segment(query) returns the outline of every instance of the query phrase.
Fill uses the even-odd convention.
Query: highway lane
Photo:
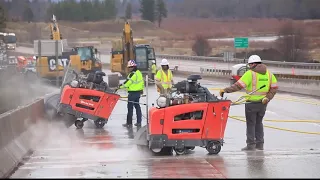
[[[234,64],[233,63],[227,64],[229,63],[209,62],[202,62],[188,61],[182,60],[184,61],[174,60],[169,60],[169,62],[172,67],[175,66],[179,66],[179,70],[185,71],[200,72],[200,68],[210,68],[227,70],[231,70],[231,68]],[[308,69],[296,69],[298,68],[294,69],[294,74],[299,75],[320,75],[320,70]],[[285,68],[269,67],[269,68],[273,73],[277,73],[292,74],[293,72],[291,68]],[[32,54],[33,53],[33,49],[31,48],[25,47],[19,46],[21,47],[17,47],[16,51],[24,53],[28,53]],[[101,54],[101,59],[103,63],[110,63],[110,55],[106,54]],[[162,59],[157,59],[157,64],[160,64],[161,60]]]
[[[155,157],[144,151],[138,150],[133,142],[133,138],[137,129],[128,129],[120,126],[125,122],[126,114],[126,102],[119,101],[114,110],[107,125],[101,130],[96,129],[91,121],[86,122],[83,130],[76,130],[74,126],[66,129],[52,125],[49,134],[35,150],[34,154],[30,155],[19,169],[10,178],[116,178],[182,178],[191,177],[198,178],[202,177],[213,178],[320,178],[320,146],[319,135],[303,134],[273,129],[265,128],[265,151],[243,152],[239,150],[245,145],[245,123],[240,121],[229,118],[225,134],[225,143],[219,155],[209,157],[205,149],[197,147],[193,153],[181,156],[176,155]],[[279,93],[268,106],[265,119],[282,120],[320,120],[319,99],[315,99],[305,96],[296,96],[291,94]],[[320,132],[320,127],[318,123],[293,123],[265,122],[265,125],[269,125],[298,130]],[[215,81],[200,80],[203,86],[219,89],[229,84]],[[244,105],[231,106],[230,116],[244,116]],[[157,97],[156,89],[152,85],[149,89],[149,104],[154,103]],[[241,96],[241,93],[226,94],[229,99],[234,100]],[[186,79],[176,77],[175,82]],[[142,106],[142,111],[144,115],[146,108]],[[212,90],[212,93],[217,94],[218,90]],[[141,102],[146,102],[144,97]],[[144,118],[143,124],[147,123]],[[125,91],[120,93],[126,95]]]

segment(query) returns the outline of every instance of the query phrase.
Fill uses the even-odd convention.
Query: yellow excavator
[[[67,67],[71,61],[70,66],[74,69],[84,74],[88,74],[88,73],[102,70],[102,64],[98,56],[98,50],[92,46],[76,47],[72,47],[71,51],[65,52],[62,44],[62,56],[58,56],[58,65],[56,65],[56,56],[42,56],[41,58],[37,58],[36,71],[39,77],[51,80],[51,81],[55,81],[58,76],[61,81],[64,75],[64,67]],[[49,38],[52,40],[62,40],[62,35],[59,28],[55,15],[54,14],[52,20],[49,25],[51,33]]]
[[[52,56],[41,56],[41,58],[37,57],[36,64],[36,70],[38,77],[48,79],[52,81],[53,81],[57,80],[57,75],[61,81],[64,75],[64,67],[67,67],[71,61],[70,67],[71,66],[80,72],[81,68],[81,64],[80,57],[76,52],[63,52],[63,45],[62,48],[62,56],[58,56],[58,64],[56,64],[56,58],[52,52]],[[54,14],[51,22],[49,26],[51,31],[50,38],[52,40],[62,40],[62,36],[60,32],[58,24],[55,17]]]
[[[128,74],[127,63],[130,59],[134,59],[137,63],[137,67],[142,73],[145,79],[146,74],[151,78],[151,68],[152,62],[156,62],[156,58],[154,48],[149,44],[147,40],[143,39],[135,39],[134,40],[132,30],[130,25],[127,21],[124,26],[122,40],[114,40],[112,43],[111,58],[110,63],[111,67],[111,73],[116,73],[114,72],[120,73],[123,78],[126,78]],[[116,74],[109,74],[108,77],[108,83],[110,87],[116,87],[119,85],[120,77]]]

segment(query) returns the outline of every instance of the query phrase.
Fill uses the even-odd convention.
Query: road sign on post
[[[237,48],[248,48],[249,47],[249,43],[248,38],[234,38],[234,47]]]

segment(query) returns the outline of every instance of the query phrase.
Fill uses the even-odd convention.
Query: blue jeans
[[[141,93],[142,92],[129,92],[128,95],[128,101],[129,101],[127,105],[128,112],[127,115],[127,124],[132,124],[133,108],[134,106],[136,110],[137,119],[137,123],[141,123],[142,119],[142,114],[140,104],[138,104],[140,99]],[[134,102],[136,103],[133,103]]]

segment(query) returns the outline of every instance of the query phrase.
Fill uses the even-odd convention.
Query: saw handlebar
[[[251,92],[246,95],[244,95],[238,98],[236,101],[232,102],[231,106],[232,105],[235,105],[248,104],[253,102],[246,102],[250,97],[250,95],[254,94],[254,93],[263,88],[267,86],[266,85],[262,85],[261,87]]]

